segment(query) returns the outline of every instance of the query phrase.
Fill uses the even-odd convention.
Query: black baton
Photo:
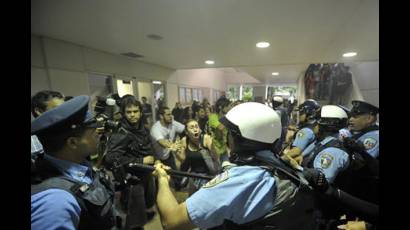
[[[209,180],[213,179],[215,177],[211,176],[203,175],[195,173],[192,173],[181,171],[170,169],[165,171],[172,176],[183,177],[188,177],[204,179]],[[154,166],[146,165],[138,163],[132,163],[128,164],[128,167],[131,171],[140,172],[150,173],[154,171],[155,169],[155,167]]]

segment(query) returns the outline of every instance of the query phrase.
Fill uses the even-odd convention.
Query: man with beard
[[[109,169],[113,170],[116,181],[122,185],[121,192],[121,203],[127,214],[125,225],[125,229],[141,229],[147,221],[154,214],[151,212],[146,212],[146,208],[150,208],[154,205],[155,199],[155,190],[153,178],[148,174],[132,175],[120,173],[116,174],[114,167],[121,165],[126,165],[130,163],[141,163],[151,165],[154,163],[153,151],[150,138],[144,125],[142,107],[141,103],[133,97],[124,97],[121,102],[121,112],[123,116],[118,130],[112,134],[107,144],[107,153],[104,160],[104,165]]]
[[[155,152],[155,158],[161,160],[165,164],[169,166],[174,169],[177,169],[175,161],[174,152],[180,147],[179,141],[176,141],[177,135],[183,133],[185,126],[179,122],[173,120],[170,109],[167,107],[163,107],[159,109],[159,120],[152,127],[150,133],[152,139]]]

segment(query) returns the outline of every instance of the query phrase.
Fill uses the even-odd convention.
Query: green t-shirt
[[[222,131],[217,128],[221,123],[219,121],[219,114],[214,113],[210,113],[208,117],[208,124],[210,133],[212,137],[216,152],[218,155],[222,155],[226,153],[227,149],[226,147],[227,143],[227,130],[225,127]]]

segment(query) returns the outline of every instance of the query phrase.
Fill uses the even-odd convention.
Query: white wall
[[[51,86],[51,89],[61,92],[65,95],[73,96],[82,95],[89,95],[90,93],[88,82],[88,73],[84,72],[76,71],[71,71],[56,69],[49,69]]]
[[[32,67],[31,70],[31,95],[33,95],[37,92],[43,90],[49,90],[51,89],[49,85],[49,78],[48,78],[46,70],[44,68]]]
[[[130,83],[124,83],[123,80],[116,80],[117,87],[118,91],[118,95],[121,97],[125,95],[134,95],[135,97],[132,81],[128,82]]]
[[[169,82],[168,82],[167,81],[166,88],[167,105],[172,111],[173,107],[174,109],[175,103],[179,101],[178,86],[178,84]]]
[[[254,86],[253,89],[253,97],[255,101],[260,102],[264,102],[266,91],[266,86]]]
[[[148,82],[138,81],[137,85],[138,89],[138,98],[142,103],[141,97],[145,96],[147,99],[147,101],[150,105],[151,103],[152,97],[152,93],[151,82]]]
[[[208,102],[209,102],[213,101],[211,99],[212,92],[210,91],[213,89],[207,88],[203,88],[202,91],[202,98],[207,98]]]
[[[255,78],[244,72],[232,72],[230,73],[225,75],[224,77],[227,84],[239,84],[245,85],[260,84],[260,81]]]
[[[346,65],[350,66],[350,70],[354,76],[356,80],[358,88],[359,88],[364,100],[379,107],[379,62],[378,61],[374,62],[352,63]]]
[[[45,64],[44,62],[42,49],[41,42],[40,38],[35,36],[31,36],[31,66],[34,66],[44,68]]]
[[[32,95],[38,91],[43,90],[50,90],[49,79],[47,71],[45,67],[43,51],[42,50],[41,40],[37,37],[33,36],[31,38],[31,95]]]
[[[125,57],[96,50],[79,45],[59,40],[31,35],[31,95],[40,90],[47,89],[60,91],[66,95],[70,95],[75,96],[81,94],[89,94],[88,83],[88,73],[94,72],[127,77],[127,78],[136,77],[144,79],[166,80],[174,70],[160,66],[141,62]]]
[[[211,102],[215,101],[213,91],[215,90],[222,91],[226,91],[226,84],[224,76],[224,71],[217,69],[190,69],[186,70],[178,70],[173,73],[168,80],[168,83],[172,83],[178,86],[186,87],[201,88],[202,92],[203,98],[207,98]],[[170,101],[168,97],[168,105],[174,106],[176,101]],[[176,91],[176,100],[179,100],[178,95],[178,91]],[[168,94],[175,98],[172,91]],[[175,89],[174,87],[170,89]]]
[[[182,86],[200,87],[204,87],[209,88],[225,91],[226,85],[225,80],[223,76],[223,72],[217,69],[190,69],[188,70],[178,70],[171,74],[170,79],[169,77],[168,82],[176,83]]]
[[[213,94],[213,90],[226,91],[227,82],[241,84],[245,84],[258,83],[258,81],[247,74],[238,72],[232,68],[216,69],[175,70],[157,65],[146,63],[118,55],[112,54],[76,44],[50,38],[31,35],[31,95],[41,90],[47,89],[60,91],[66,95],[74,96],[82,94],[90,94],[88,83],[88,77],[89,73],[100,73],[104,75],[110,75],[120,79],[133,79],[134,83],[135,78],[145,80],[158,80],[166,82],[166,89],[167,105],[172,108],[178,100],[178,86],[186,86],[194,88],[201,88],[203,97],[210,101],[214,101]],[[134,89],[138,90],[138,98],[148,92],[134,84]],[[150,93],[144,96],[151,97]],[[113,87],[116,88],[115,82]]]

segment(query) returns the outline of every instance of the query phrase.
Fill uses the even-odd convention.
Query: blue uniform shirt
[[[368,154],[375,158],[377,158],[379,155],[379,130],[376,130],[368,132],[367,133],[361,136],[358,140],[358,141],[362,142]]]
[[[81,209],[77,201],[69,192],[59,189],[48,189],[31,196],[31,230],[54,229],[76,229],[78,225],[81,211]],[[44,158],[50,162],[54,166],[64,175],[85,183],[90,184],[92,183],[92,173],[91,166],[88,162],[83,165],[73,163],[55,158],[47,154],[44,154]]]
[[[338,148],[332,147],[328,147],[319,152],[315,158],[313,164],[314,169],[318,169],[324,173],[326,178],[329,183],[333,182],[338,174],[349,166],[349,155],[343,150]],[[320,142],[323,145],[336,138],[330,135]],[[307,156],[313,152],[310,152],[306,154]],[[315,146],[310,150],[312,151]]]
[[[306,147],[314,141],[316,137],[312,129],[305,127],[297,132],[296,137],[293,143],[292,142],[292,146],[297,147],[303,151]]]
[[[318,142],[314,141],[308,145],[303,151],[302,153],[303,157],[310,155],[310,154],[313,150],[317,143]]]
[[[223,224],[224,220],[230,220],[238,224],[246,223],[261,217],[272,210],[276,193],[275,180],[268,171],[256,166],[238,166],[233,167],[222,173],[206,184],[199,190],[186,200],[187,211],[192,222],[199,228],[204,229],[214,227]],[[273,159],[273,153],[270,152],[271,156]]]

